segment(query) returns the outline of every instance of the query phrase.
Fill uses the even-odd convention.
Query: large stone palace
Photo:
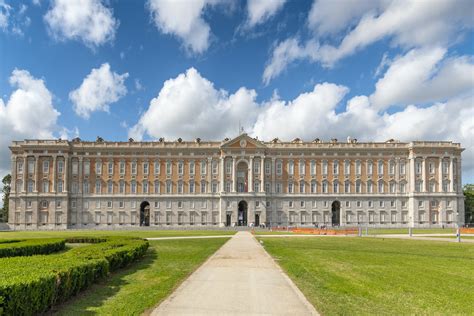
[[[355,139],[305,142],[299,139],[286,143],[277,139],[265,143],[242,132],[237,138],[220,141],[184,140],[143,142],[111,142],[98,138],[95,142],[75,140],[36,140],[14,141],[11,146],[12,176],[9,222],[11,229],[49,229],[157,226],[275,226],[279,225],[315,226],[433,227],[462,225],[464,219],[464,201],[461,188],[461,154],[463,150],[458,143],[435,141],[402,142],[391,140],[384,142],[359,142]]]

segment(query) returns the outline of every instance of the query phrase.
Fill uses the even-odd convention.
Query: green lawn
[[[236,231],[215,230],[66,230],[64,231],[16,231],[0,232],[0,239],[21,238],[42,238],[80,236],[129,236],[146,238],[151,237],[164,237],[187,236],[197,236],[232,235],[236,233]]]
[[[456,229],[452,228],[444,228],[446,229],[438,228],[414,228],[412,231],[413,234],[443,234],[456,233]],[[407,234],[408,236],[409,230],[408,228],[392,228],[394,229],[386,228],[369,228],[369,235],[390,234]],[[364,227],[362,231],[364,235],[366,231]]]
[[[257,235],[296,235],[296,234],[290,231],[271,231],[265,230],[267,231],[254,231],[254,234]]]
[[[265,248],[279,263],[318,311],[324,315],[405,315],[409,314],[436,315],[473,315],[474,290],[474,275],[471,270],[474,265],[474,245],[429,241],[356,238],[329,238],[260,238]]]
[[[141,315],[145,310],[151,309],[164,299],[189,275],[196,269],[211,255],[229,239],[226,238],[218,239],[172,240],[150,241],[150,247],[145,257],[129,268],[120,271],[112,275],[101,283],[93,286],[88,290],[59,307],[55,308],[54,314],[63,315],[82,315],[87,314],[110,315]]]

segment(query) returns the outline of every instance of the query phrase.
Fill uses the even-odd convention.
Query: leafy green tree
[[[463,187],[463,191],[465,198],[465,223],[468,224],[474,224],[474,184],[467,184]]]
[[[2,191],[3,195],[3,199],[2,200],[3,206],[0,211],[0,222],[7,222],[8,220],[9,203],[9,199],[11,188],[11,175],[7,174],[2,180],[3,187]]]

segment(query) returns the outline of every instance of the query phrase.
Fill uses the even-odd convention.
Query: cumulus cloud
[[[104,6],[101,0],[53,0],[50,9],[44,17],[46,23],[50,34],[57,40],[80,40],[90,47],[96,47],[110,41],[114,41],[115,33],[119,25],[119,21],[114,18],[112,9]]]
[[[371,96],[372,103],[379,108],[385,108],[392,105],[401,105],[409,103],[422,103],[434,101],[442,101],[466,92],[471,90],[474,86],[474,63],[473,58],[467,56],[444,58],[446,54],[446,49],[438,47],[426,49],[415,49],[410,51],[405,55],[399,57],[389,63],[389,67],[385,74],[376,84],[376,90]]]
[[[282,72],[290,63],[304,59],[314,62],[318,62],[327,67],[331,67],[338,61],[380,40],[391,39],[392,45],[407,49],[440,46],[446,47],[459,40],[465,31],[474,27],[472,16],[474,9],[474,2],[469,0],[452,1],[448,0],[424,1],[395,0],[375,1],[348,1],[345,10],[337,10],[334,1],[316,0],[308,16],[308,27],[315,33],[314,37],[300,43],[296,37],[291,37],[276,45],[263,74],[263,81],[267,82]],[[333,35],[330,39],[323,41],[324,36]],[[267,76],[268,72],[274,76]],[[307,50],[308,44],[311,51]]]
[[[57,126],[57,120],[60,114],[55,108],[53,104],[53,95],[47,88],[44,81],[33,77],[28,71],[15,69],[10,76],[9,81],[12,87],[17,88],[12,93],[5,105],[4,99],[0,99],[0,149],[0,175],[3,175],[10,170],[10,151],[7,149],[13,140],[22,140],[26,138],[43,139],[52,138],[54,133],[60,131],[61,127]]]
[[[268,85],[270,81],[276,77],[286,69],[287,65],[295,61],[306,59],[312,61],[316,61],[318,58],[318,51],[319,45],[317,41],[311,40],[303,44],[296,38],[290,38],[277,44],[273,50],[271,60],[266,66],[263,75],[263,81],[265,85]]]
[[[156,27],[164,34],[168,34],[176,36],[182,41],[185,48],[192,53],[202,53],[208,49],[211,35],[210,27],[203,17],[206,8],[219,4],[220,0],[202,0],[184,1],[162,0],[149,0],[147,6],[150,12]]]
[[[91,73],[85,78],[79,88],[70,92],[69,98],[73,103],[73,107],[76,114],[86,119],[89,119],[91,113],[97,111],[109,112],[109,105],[117,101],[127,94],[127,89],[124,83],[126,78],[128,77],[128,73],[120,74],[111,71],[109,63],[104,63],[98,68],[92,69]]]
[[[0,28],[5,31],[6,30],[8,29],[9,22],[10,12],[12,8],[7,4],[6,4],[4,0],[0,0]]]
[[[247,0],[247,16],[246,27],[250,28],[262,23],[266,21],[276,14],[285,4],[286,0]]]
[[[171,138],[181,137],[191,139],[198,137],[209,139],[221,138],[238,133],[238,121],[247,129],[251,128],[255,121],[258,108],[255,100],[256,91],[242,88],[231,94],[223,90],[217,90],[211,82],[200,75],[194,68],[190,68],[186,72],[166,81],[157,97],[151,100],[148,110],[142,115],[138,123],[129,130],[130,137],[137,139],[142,139],[144,133],[156,138],[160,137]]]
[[[466,175],[474,169],[474,122],[473,91],[460,95],[451,97],[448,101],[431,103],[422,107],[412,104],[407,104],[397,112],[388,112],[373,104],[372,98],[364,95],[352,97],[344,105],[343,103],[349,91],[347,87],[327,82],[315,85],[312,90],[301,94],[292,100],[283,100],[276,94],[269,101],[256,102],[256,92],[242,87],[232,94],[224,90],[219,90],[208,80],[202,77],[193,67],[176,77],[165,82],[157,97],[151,100],[149,107],[137,124],[129,129],[129,136],[141,140],[145,134],[153,138],[164,137],[171,140],[180,137],[187,139],[200,138],[220,140],[226,137],[236,137],[239,121],[249,134],[265,141],[278,137],[283,140],[290,140],[297,137],[307,140],[311,140],[317,137],[328,140],[335,137],[341,139],[351,136],[363,141],[384,141],[392,138],[404,141],[421,140],[450,140],[462,143],[466,149],[463,160]]]

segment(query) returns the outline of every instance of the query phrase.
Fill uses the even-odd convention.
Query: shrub
[[[125,266],[143,256],[148,248],[148,244],[146,240],[130,238],[68,238],[67,241],[86,241],[94,244],[72,249],[64,253],[58,254],[6,258],[0,259],[0,310],[0,314],[28,315],[46,312],[53,305],[64,301],[98,280],[107,276],[109,272]]]
[[[54,239],[48,238],[50,239],[40,239],[18,240],[5,240],[0,243],[0,258],[6,257],[25,256],[29,256],[41,254],[48,254],[60,251],[65,249],[65,240],[56,238]]]

